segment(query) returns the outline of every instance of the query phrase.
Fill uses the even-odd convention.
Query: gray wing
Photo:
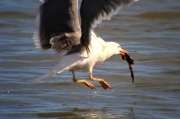
[[[42,2],[47,2],[49,0],[39,0]]]
[[[75,46],[80,43],[81,32],[79,24],[78,13],[78,0],[39,0],[43,2],[45,2],[40,6],[39,10],[40,12],[38,16],[37,15],[36,27],[34,33],[34,43],[38,48],[47,49],[51,48],[57,52],[61,52],[69,50],[74,46]]]
[[[82,45],[86,47],[86,49],[88,49],[88,45],[90,42],[90,34],[93,29],[94,28],[95,28],[97,24],[101,22],[103,20],[110,20],[112,16],[117,14],[120,9],[124,6],[129,5],[138,0],[83,0],[81,4],[80,12],[81,18],[81,28],[82,32],[81,41]]]

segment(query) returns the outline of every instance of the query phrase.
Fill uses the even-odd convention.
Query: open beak
[[[126,50],[122,49],[121,48],[120,53],[122,56],[126,56],[128,53]]]

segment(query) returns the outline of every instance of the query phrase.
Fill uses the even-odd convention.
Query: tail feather
[[[50,77],[56,74],[56,73],[60,73],[64,71],[65,70],[67,70],[75,65],[80,62],[84,60],[85,58],[78,55],[80,54],[76,53],[75,54],[67,55],[66,55],[63,57],[62,58],[59,62],[55,67],[45,74],[35,79],[35,81],[39,81]]]

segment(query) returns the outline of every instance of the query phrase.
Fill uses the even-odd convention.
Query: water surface
[[[59,119],[108,119],[150,119],[154,118],[159,119],[178,119],[180,116],[180,32],[180,4],[179,0],[142,0],[132,5],[121,10],[117,16],[113,17],[111,21],[104,21],[94,30],[97,34],[107,41],[114,41],[120,43],[122,47],[128,51],[135,61],[133,67],[135,75],[135,83],[131,84],[131,79],[127,63],[118,56],[114,56],[94,69],[94,76],[104,78],[113,88],[110,90],[104,90],[99,83],[90,81],[97,87],[94,91],[82,84],[75,84],[72,80],[71,73],[67,71],[42,81],[33,83],[33,79],[45,73],[55,66],[61,57],[51,50],[45,51],[35,48],[32,37],[38,6],[42,3],[37,0],[32,1],[16,0],[0,0],[0,8],[0,118],[20,119],[29,118],[40,119],[44,118]],[[78,72],[77,75],[78,78],[88,78],[88,73]]]

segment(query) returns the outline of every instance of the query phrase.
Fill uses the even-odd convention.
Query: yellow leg
[[[93,77],[92,73],[89,73],[89,78],[94,81],[99,81],[104,89],[110,88],[108,89],[112,88],[111,87],[108,83],[103,80],[105,79],[95,78]]]
[[[75,72],[72,72],[73,76],[73,81],[76,83],[83,83],[90,88],[93,89],[96,87],[85,79],[76,79],[75,76]]]

